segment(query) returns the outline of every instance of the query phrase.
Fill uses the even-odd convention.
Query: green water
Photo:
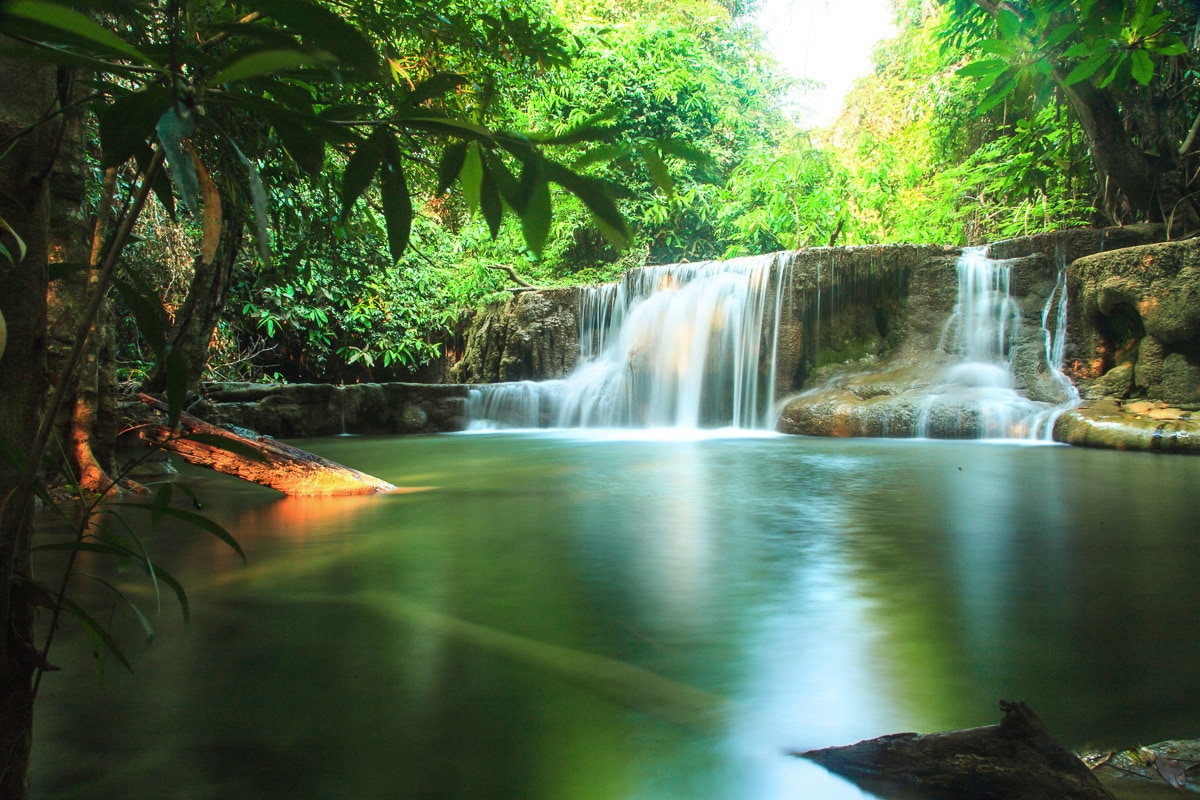
[[[860,793],[786,753],[904,730],[928,731],[996,722],[999,698],[1028,700],[1067,745],[1126,745],[1200,734],[1194,690],[1200,679],[1200,459],[985,443],[765,438],[662,440],[552,434],[491,434],[409,438],[341,438],[306,442],[315,451],[421,493],[325,500],[277,499],[271,492],[199,471],[185,473],[210,514],[235,532],[249,554],[249,567],[205,534],[154,533],[149,546],[191,589],[193,620],[185,629],[168,602],[147,646],[130,614],[111,615],[136,663],[133,677],[109,659],[99,688],[88,644],[68,623],[53,659],[67,669],[47,676],[38,708],[34,772],[35,798],[505,798],[669,800],[688,798],[857,798]],[[111,618],[101,590],[79,584],[98,617]]]

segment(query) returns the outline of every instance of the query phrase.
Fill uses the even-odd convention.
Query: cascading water
[[[771,255],[714,262],[647,267],[632,271],[619,283],[585,289],[580,305],[580,362],[573,374],[564,380],[485,385],[472,390],[467,409],[473,427],[583,427],[770,428],[774,386],[774,357],[782,280],[771,280],[779,256]]]
[[[1056,405],[1030,400],[1016,391],[1009,350],[1020,323],[1020,311],[1011,295],[1012,265],[986,257],[986,247],[966,248],[957,264],[958,289],[954,312],[947,323],[938,349],[959,356],[959,360],[942,370],[938,385],[931,389],[918,415],[917,436],[1050,439],[1055,418],[1078,401],[1078,393],[1062,371],[1067,309],[1065,267],[1060,266],[1056,284],[1043,309],[1041,330],[1045,351],[1045,364],[1059,389],[1063,401]],[[1054,328],[1050,329],[1052,309]]]
[[[1080,403],[1080,396],[1076,387],[1063,371],[1066,341],[1068,301],[1067,288],[1067,273],[1064,253],[1058,252],[1056,256],[1059,263],[1054,289],[1048,297],[1042,313],[1042,332],[1046,362],[1053,378],[1060,390],[1063,398],[1057,405],[1039,412],[1031,421],[1029,436],[1034,439],[1051,440],[1055,421],[1065,412]],[[1049,326],[1052,310],[1054,314],[1053,331]]]

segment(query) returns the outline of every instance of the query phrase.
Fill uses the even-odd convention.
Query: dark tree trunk
[[[0,217],[19,234],[29,250],[24,260],[14,266],[0,259],[0,310],[8,327],[7,346],[0,360],[0,434],[14,449],[28,453],[32,447],[45,387],[47,237],[50,177],[57,144],[58,120],[36,124],[56,108],[55,68],[31,62],[0,58],[0,142],[14,144],[0,159]],[[32,663],[27,657],[33,637],[33,612],[28,598],[15,590],[30,574],[31,496],[23,497],[14,492],[20,481],[20,468],[0,458],[0,800],[24,799],[28,794],[28,761],[32,729]],[[18,246],[6,231],[0,238],[16,259]]]
[[[52,283],[48,294],[49,338],[48,368],[53,375],[61,372],[73,344],[91,294],[99,290],[98,249],[93,247],[94,227],[83,214],[87,166],[83,145],[84,113],[71,105],[86,93],[77,75],[64,74],[61,94],[67,103],[63,118],[62,148],[51,177],[50,259],[52,263],[89,264],[90,269],[74,271]],[[115,420],[115,367],[113,319],[106,302],[89,334],[87,344],[74,382],[61,407],[55,427],[59,447],[52,448],[52,456],[63,453],[80,486],[98,493],[110,487],[116,427],[103,421]]]
[[[1121,113],[1111,93],[1095,88],[1088,80],[1063,88],[1065,97],[1075,113],[1088,140],[1093,162],[1106,203],[1119,191],[1124,197],[1134,215],[1153,221],[1162,221],[1163,215],[1159,202],[1156,169],[1132,140],[1123,123]]]
[[[243,237],[245,221],[241,211],[228,201],[222,199],[217,201],[222,209],[219,244],[214,257],[208,258],[203,254],[196,258],[194,277],[183,305],[177,313],[168,340],[168,346],[179,360],[177,368],[182,369],[188,389],[193,389],[199,385],[205,370],[213,333],[221,316],[227,295],[234,264],[239,253]],[[160,360],[141,389],[152,394],[162,394],[168,383],[167,365]]]

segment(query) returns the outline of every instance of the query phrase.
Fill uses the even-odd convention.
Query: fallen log
[[[167,425],[167,405],[148,395],[140,394],[137,399],[148,408],[148,413],[135,419],[131,432],[144,442],[177,454],[188,462],[259,484],[292,496],[322,496],[367,494],[396,490],[392,484],[266,436],[246,436],[209,424],[185,412],[181,412],[178,427],[173,429]]]
[[[1134,747],[1121,751],[1082,753],[1081,758],[1103,784],[1119,798],[1137,799],[1157,797],[1177,797],[1185,793],[1200,794],[1200,740],[1171,740],[1150,745]]]
[[[1116,800],[1080,759],[1060,745],[1033,711],[1024,703],[1000,703],[1004,716],[999,725],[931,734],[899,733],[848,745],[792,754],[815,762],[877,796],[902,800],[1111,800]]]

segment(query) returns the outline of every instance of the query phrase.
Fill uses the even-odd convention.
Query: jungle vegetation
[[[173,411],[206,379],[387,380],[427,376],[465,309],[507,294],[514,274],[535,286],[605,281],[640,263],[706,259],[808,246],[914,242],[964,244],[1078,225],[1160,222],[1176,237],[1200,229],[1199,8],[1187,0],[895,0],[897,37],[878,46],[873,72],[857,84],[835,126],[810,131],[797,111],[806,88],[784,77],[751,19],[751,0],[6,0],[0,3],[0,306],[8,336],[0,363],[0,431],[5,451],[0,477],[0,798],[23,797],[34,675],[46,666],[46,651],[33,642],[33,606],[49,601],[29,578],[30,510],[48,452],[63,452],[67,473],[80,487],[107,491],[118,477],[113,458],[118,384],[167,395]]]

